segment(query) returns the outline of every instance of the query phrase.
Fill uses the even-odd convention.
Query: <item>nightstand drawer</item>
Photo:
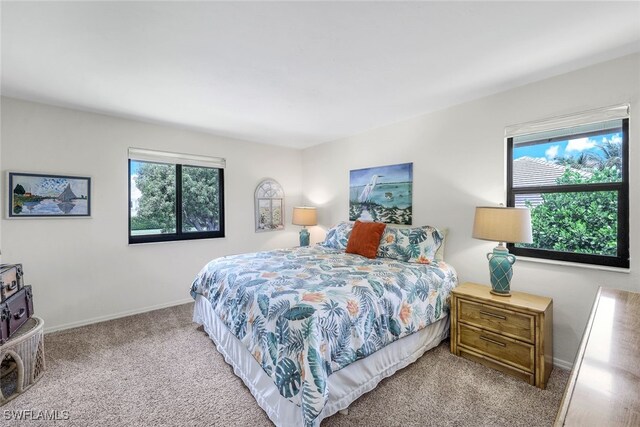
[[[458,313],[459,317],[459,321],[481,328],[490,330],[497,333],[510,336],[514,338],[521,339],[533,344],[535,337],[535,318],[534,316],[503,309],[466,300],[458,300],[459,304]]]
[[[526,343],[463,324],[459,324],[458,345],[467,347],[480,353],[494,358],[499,361],[530,372],[534,372],[535,353],[534,346]]]

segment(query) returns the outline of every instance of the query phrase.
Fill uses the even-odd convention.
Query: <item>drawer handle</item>
[[[480,339],[491,343],[502,347],[506,347],[506,344],[489,338],[483,336],[479,336]]]
[[[480,311],[480,314],[496,318],[503,320],[506,320],[506,316],[504,316],[488,312],[484,311]]]

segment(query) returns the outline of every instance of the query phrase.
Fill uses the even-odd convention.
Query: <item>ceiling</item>
[[[141,120],[168,124],[251,141],[303,148],[460,103],[627,54],[640,51],[640,2],[196,2],[1,2],[2,95]]]

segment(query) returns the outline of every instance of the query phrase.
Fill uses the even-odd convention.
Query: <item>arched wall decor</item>
[[[260,182],[257,187],[254,194],[255,200],[255,220],[256,232],[284,230],[284,191],[281,185],[273,179],[267,178]]]

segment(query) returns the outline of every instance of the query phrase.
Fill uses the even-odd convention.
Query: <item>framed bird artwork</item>
[[[400,164],[374,167],[350,171],[349,220],[372,221],[391,224],[412,225],[412,202],[413,162]]]

